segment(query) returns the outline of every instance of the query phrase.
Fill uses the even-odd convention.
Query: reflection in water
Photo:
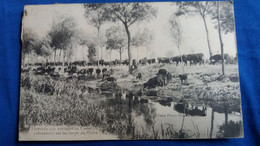
[[[242,123],[241,121],[237,122],[235,122],[231,120],[231,121],[228,122],[220,126],[219,129],[217,137],[219,138],[228,137],[238,137],[242,135],[241,133],[242,129]]]
[[[214,125],[213,127],[214,123],[214,109],[212,109],[211,116],[211,121],[210,134],[210,138],[212,138],[213,129]]]
[[[224,134],[225,130],[225,126],[220,129],[221,125],[228,125],[226,121],[229,119],[239,123],[241,115],[225,112],[227,113],[219,113],[209,107],[193,105],[188,103],[187,101],[181,100],[177,103],[167,98],[159,100],[154,99],[152,100],[145,96],[139,96],[132,91],[128,92],[120,92],[116,93],[111,96],[106,96],[106,100],[102,103],[105,108],[105,117],[104,119],[107,123],[107,131],[109,132],[118,134],[120,139],[147,139],[152,138],[157,139],[196,138],[214,138],[221,137],[232,134]]]
[[[122,130],[117,132],[122,134],[118,136],[124,136],[124,134],[129,138],[134,139],[138,138],[138,133],[142,132],[140,130],[139,132],[140,126],[139,128],[137,122],[138,117],[143,117],[142,121],[145,121],[144,125],[146,125],[147,126],[142,128],[145,130],[149,129],[154,125],[155,109],[152,109],[152,107],[148,106],[148,101],[140,99],[131,92],[130,92],[126,94],[120,93],[116,93],[113,97],[115,98],[109,98],[104,102],[102,103],[106,109],[106,119],[105,119],[109,125],[107,126],[111,127],[109,132],[110,132],[114,133],[116,129],[112,127],[119,128],[118,127]],[[118,124],[121,123],[122,125]],[[122,138],[124,137],[119,137]]]
[[[177,104],[174,105],[174,109],[178,112],[181,113],[185,113],[186,115],[195,116],[206,116],[206,112],[207,108],[204,106],[200,107],[192,105],[188,105],[190,104],[188,102],[184,100],[180,100]]]

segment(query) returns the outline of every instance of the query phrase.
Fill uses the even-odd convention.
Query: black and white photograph
[[[18,129],[19,141],[67,141],[90,140],[163,140],[186,139],[210,139],[243,138],[243,127],[236,41],[233,2],[231,1],[190,1],[188,2],[103,3],[36,5],[25,5],[21,29],[21,40],[22,44],[21,55],[20,95],[19,104],[19,122]]]

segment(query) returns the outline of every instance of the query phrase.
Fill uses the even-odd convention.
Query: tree
[[[180,46],[181,47],[183,37],[182,35],[182,31],[180,26],[176,19],[176,17],[174,15],[170,18],[169,22],[170,28],[170,34],[172,38],[173,41],[177,47],[179,52],[179,56],[181,57],[182,67],[183,75],[184,73],[184,68],[182,55],[181,50]]]
[[[96,52],[97,54],[96,48],[96,44],[92,42],[90,42],[87,44],[88,48],[88,56],[87,56],[89,60],[89,62],[94,62],[96,59]]]
[[[209,49],[209,53],[210,57],[212,56],[212,52],[210,44],[209,33],[206,18],[208,14],[209,16],[209,12],[208,10],[212,8],[213,2],[205,1],[203,2],[178,2],[176,3],[178,7],[179,8],[177,14],[176,12],[176,16],[179,16],[187,14],[191,14],[191,15],[195,14],[199,14],[203,21],[206,34],[208,49]]]
[[[56,62],[56,52],[59,48],[61,55],[61,49],[63,52],[63,66],[64,64],[66,51],[67,51],[69,47],[72,49],[72,45],[73,39],[77,33],[75,27],[76,25],[73,19],[69,17],[65,17],[58,20],[58,22],[53,24],[51,29],[48,33],[49,42],[50,46],[53,50],[54,54],[54,62]],[[71,51],[70,49],[69,51]]]
[[[148,47],[153,38],[152,37],[152,33],[146,28],[141,32],[139,32],[134,35],[134,37],[132,37],[131,42],[132,46],[138,47],[142,46],[145,46],[146,48],[146,58],[150,57],[149,56],[149,52],[148,51],[149,47]],[[137,52],[138,50],[138,49],[137,47]],[[138,52],[136,53],[139,54]],[[138,57],[137,58],[138,60]]]
[[[106,4],[84,4],[85,11],[85,15],[86,17],[90,22],[92,24],[97,28],[97,33],[98,45],[99,49],[98,50],[101,50],[101,60],[103,57],[102,44],[100,38],[100,29],[103,24],[107,21],[108,21],[108,18],[105,9]],[[97,55],[98,59],[98,67],[99,65],[99,51],[98,51]]]
[[[213,20],[216,20],[215,24],[215,28],[217,29],[219,37],[221,53],[222,63],[222,74],[225,75],[224,60],[224,46],[222,38],[222,33],[226,34],[234,31],[234,21],[233,6],[233,2],[227,1],[221,1],[223,2],[218,1],[213,3],[213,7],[209,11]]]
[[[122,54],[125,48],[126,44],[125,34],[124,33],[122,29],[121,30],[119,26],[111,26],[111,27],[107,29],[106,34],[107,42],[106,40],[107,48],[107,49],[111,50],[115,50],[119,52],[120,56],[120,62],[122,59]]]
[[[24,65],[25,63],[25,58],[27,57],[29,61],[30,56],[29,58],[29,56],[33,53],[36,43],[38,40],[38,38],[36,34],[31,31],[33,30],[23,28],[22,37],[22,61]]]
[[[35,46],[34,51],[37,56],[37,59],[40,55],[41,56],[45,57],[50,55],[51,54],[51,50],[49,45],[44,41],[46,40],[40,40],[42,41],[37,41],[35,44]],[[38,59],[37,60],[38,62]]]
[[[131,33],[129,29],[129,27],[136,23],[136,22],[140,22],[145,20],[149,20],[156,15],[157,10],[150,5],[146,3],[116,3],[112,4],[107,4],[105,8],[105,13],[107,18],[114,22],[116,21],[120,21],[123,25],[125,29],[127,36],[127,47],[128,51],[129,67],[129,72],[131,73],[132,58],[131,47]]]

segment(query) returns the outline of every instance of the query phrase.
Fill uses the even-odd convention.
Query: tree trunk
[[[59,56],[59,62],[61,62],[61,55],[62,49],[60,49]]]
[[[126,22],[125,24],[124,22],[125,29],[127,34],[128,42],[128,53],[129,67],[129,73],[131,73],[132,59],[132,55],[130,47],[131,37],[131,35],[129,29]]]
[[[112,49],[110,49],[110,61],[109,66],[113,65],[111,63],[111,59]]]
[[[179,45],[178,48],[179,54],[181,59],[182,69],[183,75],[184,73],[184,68],[183,59],[180,49]]]
[[[137,47],[137,60],[139,60],[139,55],[138,57],[139,51],[139,47]]]
[[[149,48],[147,43],[146,45],[146,52],[147,50],[146,55],[147,59],[149,59]]]
[[[77,52],[78,49],[76,45],[75,52],[74,61],[77,61],[77,56],[78,50]]]
[[[224,136],[225,138],[227,133],[227,129],[228,127],[227,128],[228,124],[228,109],[226,105],[225,107],[225,119],[224,132]]]
[[[100,27],[97,28],[98,31],[98,35],[97,33],[98,36],[97,35],[98,38],[98,43],[97,56],[97,66],[99,69],[99,50],[101,49],[100,44],[100,36],[99,35],[100,31]]]
[[[63,59],[62,66],[64,67],[65,66],[65,62],[66,52],[67,51],[63,50]]]
[[[37,63],[39,63],[39,55],[37,55]]]
[[[54,54],[54,63],[56,63],[56,53],[57,49],[55,49]]]
[[[22,55],[22,66],[24,67],[26,63],[25,62],[26,54],[24,52]]]
[[[220,44],[221,52],[222,66],[222,75],[225,75],[224,66],[224,50],[223,46],[224,48],[223,44],[221,32],[220,17],[220,8],[219,4],[220,4],[218,1],[218,20],[217,18],[218,26],[218,31]]]
[[[214,125],[214,109],[212,109],[211,122],[210,134],[210,138],[212,138],[213,129]]]
[[[120,55],[120,63],[122,59],[122,49],[121,47],[119,51]]]
[[[207,42],[208,47],[209,51],[210,58],[212,56],[212,52],[210,44],[209,34],[207,24],[205,18],[205,16],[201,15],[204,23],[205,28],[204,26],[206,32]]]

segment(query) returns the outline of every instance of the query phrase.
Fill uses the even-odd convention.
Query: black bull
[[[214,55],[209,58],[210,62],[210,64],[215,64],[217,62],[222,60],[222,58],[221,54],[218,54]],[[230,59],[228,54],[224,54],[224,60],[226,60]]]
[[[194,65],[198,64],[200,65],[204,63],[204,55],[201,53],[196,53],[198,54],[194,54],[182,55],[182,59],[185,65],[187,65],[188,60],[190,63],[190,65],[194,64]],[[181,62],[181,56],[175,56],[177,57],[172,57],[171,60],[172,62],[176,62],[176,65]]]

